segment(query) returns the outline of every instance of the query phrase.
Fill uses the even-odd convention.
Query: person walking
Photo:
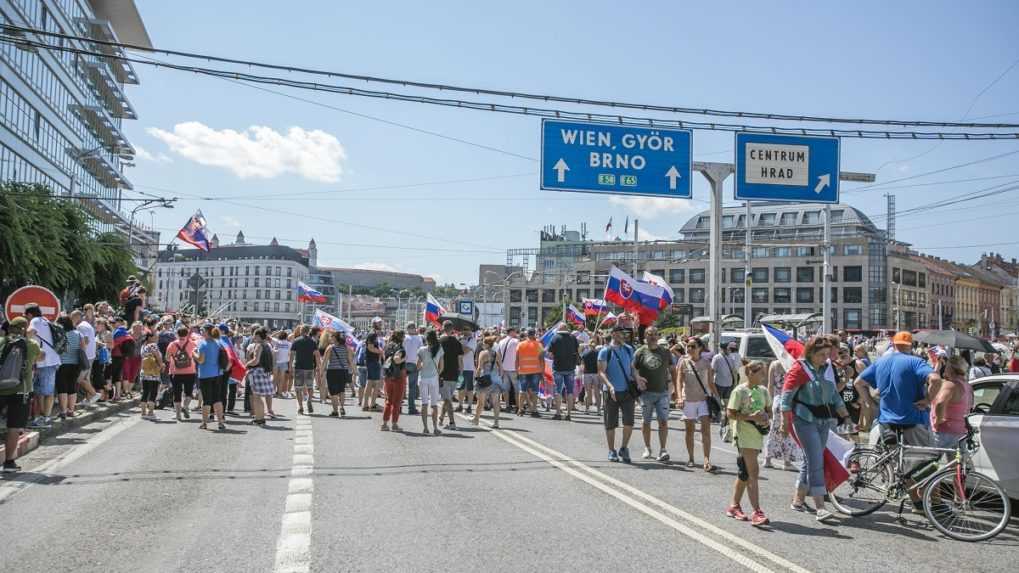
[[[473,425],[479,425],[481,413],[485,408],[488,399],[492,410],[493,419],[492,428],[498,429],[500,412],[502,389],[501,384],[495,378],[497,356],[494,349],[495,337],[486,337],[482,342],[482,349],[478,356],[477,378],[475,386],[477,399],[476,409],[474,413]]]
[[[84,353],[81,342],[81,335],[74,327],[72,320],[66,315],[60,315],[56,320],[56,326],[64,331],[65,345],[60,355],[60,363],[56,376],[56,389],[59,411],[59,418],[63,420],[74,415],[75,402],[77,397],[77,382],[79,374],[84,367],[83,358]]]
[[[698,337],[691,337],[687,340],[685,357],[680,363],[678,374],[679,380],[677,384],[679,396],[677,406],[682,409],[684,416],[685,440],[688,457],[686,467],[691,468],[697,467],[694,458],[694,433],[698,420],[700,423],[700,430],[704,460],[703,469],[711,474],[719,468],[710,462],[711,442],[711,410],[708,400],[714,400],[721,405],[718,390],[715,385],[710,361],[705,355],[704,343]]]
[[[181,325],[176,330],[177,338],[167,346],[165,357],[171,379],[172,394],[176,420],[181,423],[182,418],[190,419],[190,402],[195,388],[197,368],[193,356],[197,346],[191,338],[188,326]]]
[[[417,356],[417,368],[419,372],[419,381],[421,404],[421,415],[423,426],[423,433],[428,435],[428,423],[429,405],[431,408],[431,416],[434,436],[441,434],[438,425],[438,409],[441,398],[439,377],[442,370],[444,358],[442,348],[435,330],[428,330],[425,336],[425,343],[419,350]]]
[[[405,369],[406,357],[403,345],[405,333],[401,330],[394,330],[384,350],[384,385],[385,401],[381,431],[400,431],[401,429],[398,424],[406,382],[406,373]]]
[[[475,358],[478,340],[478,336],[476,332],[469,330],[460,335],[459,340],[463,350],[462,369],[457,387],[458,405],[455,411],[470,414],[474,396]]]
[[[595,405],[597,414],[601,416],[602,406],[602,394],[598,387],[600,386],[597,366],[599,347],[595,338],[591,338],[584,347],[581,354],[582,372],[582,377],[584,389],[584,398],[585,412],[589,412],[592,405]]]
[[[516,348],[516,362],[515,369],[518,379],[517,406],[517,415],[522,416],[529,407],[532,417],[539,418],[537,393],[544,376],[545,350],[541,343],[536,339],[536,332],[534,328],[528,328],[526,332],[526,339],[518,344]]]
[[[59,328],[45,319],[39,306],[35,304],[28,304],[25,308],[25,316],[29,321],[27,337],[36,341],[42,350],[37,356],[34,373],[33,384],[33,391],[37,416],[28,425],[33,428],[45,428],[51,425],[50,415],[52,411],[56,386],[56,380],[57,372],[62,362],[60,353],[54,345],[60,346],[60,342],[56,342],[58,334],[54,334],[54,329]]]
[[[291,361],[290,368],[293,373],[294,388],[298,402],[298,415],[305,415],[304,404],[307,399],[308,414],[313,412],[312,398],[316,377],[316,372],[321,365],[316,341],[309,336],[310,329],[303,325],[294,330],[296,337],[291,346]]]
[[[783,420],[779,430],[785,433],[791,425],[805,456],[796,484],[796,490],[791,508],[796,511],[809,511],[804,499],[808,494],[813,498],[816,521],[822,522],[832,518],[833,514],[824,508],[824,499],[827,492],[824,478],[823,457],[830,432],[836,425],[836,416],[848,417],[848,413],[834,382],[824,375],[832,350],[831,342],[823,335],[815,335],[806,341],[802,358],[796,361],[784,378],[782,404]]]
[[[331,331],[331,344],[325,349],[326,373],[327,384],[333,409],[329,417],[340,417],[346,415],[344,404],[346,396],[346,388],[352,384],[352,373],[351,369],[354,362],[354,354],[352,350],[346,343],[346,333],[339,331]]]
[[[286,331],[280,331],[275,334],[273,342],[273,346],[275,361],[273,375],[273,382],[276,389],[276,398],[287,398],[291,397],[290,390],[292,372],[290,369],[290,356],[291,342],[288,340]]]
[[[451,322],[447,321],[442,324],[443,334],[439,339],[439,343],[443,350],[443,367],[440,373],[440,392],[443,402],[439,417],[440,422],[448,415],[449,422],[445,429],[456,430],[452,400],[461,373],[463,368],[464,352],[462,344],[456,336]]]
[[[214,414],[218,424],[218,429],[222,431],[226,429],[225,423],[223,397],[225,393],[222,369],[226,366],[225,351],[218,342],[221,333],[213,324],[207,324],[202,327],[203,340],[193,352],[192,356],[197,365],[198,378],[202,396],[202,423],[199,429],[207,430],[210,413]]]
[[[264,427],[266,423],[265,414],[272,411],[271,400],[276,389],[270,377],[275,365],[275,358],[273,350],[268,343],[269,333],[265,327],[259,327],[254,332],[250,342],[246,349],[246,355],[248,359],[245,365],[247,369],[245,383],[251,390],[251,398],[252,424]]]
[[[93,383],[94,375],[92,371],[97,352],[96,331],[91,321],[85,319],[91,314],[92,304],[87,304],[84,308],[88,311],[84,313],[80,310],[75,310],[69,315],[76,330],[82,338],[80,342],[83,349],[86,362],[81,368],[78,378],[78,384],[85,392],[87,405],[95,404],[101,397]],[[72,413],[75,408],[71,407]]]
[[[770,430],[765,439],[765,460],[764,467],[773,469],[772,459],[781,459],[783,463],[783,469],[787,471],[794,469],[793,461],[802,458],[802,453],[799,447],[788,432],[783,432],[781,428],[782,415],[781,411],[782,389],[786,372],[785,368],[780,360],[774,359],[768,369],[768,393],[772,400],[770,422]]]
[[[382,381],[382,366],[384,341],[382,333],[383,320],[379,317],[374,317],[371,324],[372,329],[365,340],[365,355],[366,383],[362,395],[361,406],[363,410],[369,410],[373,411],[378,409],[377,402],[379,392]]]
[[[671,354],[668,349],[659,344],[657,327],[649,326],[645,332],[646,344],[637,350],[634,357],[634,367],[636,383],[641,392],[640,399],[642,407],[642,435],[645,447],[643,455],[644,460],[656,459],[664,464],[671,459],[667,449],[670,393],[669,386],[675,379],[675,371],[672,367]],[[651,448],[651,423],[654,416],[658,419],[659,455],[655,457]]]
[[[711,368],[713,375],[713,380],[722,404],[727,403],[730,394],[737,380],[737,373],[742,366],[741,359],[738,353],[739,345],[737,341],[731,341],[721,347],[721,351],[711,358]]]
[[[499,376],[503,383],[504,393],[503,398],[509,410],[515,404],[519,407],[519,393],[516,368],[518,342],[518,330],[514,327],[510,327],[507,331],[505,337],[497,344],[496,351]]]
[[[635,399],[629,391],[630,382],[633,378],[633,363],[634,351],[632,347],[625,343],[626,329],[617,325],[612,331],[611,342],[602,348],[598,357],[598,369],[604,392],[603,400],[604,406],[603,421],[608,449],[608,461],[630,463],[631,459],[628,447],[633,428],[635,408]],[[621,416],[623,429],[619,449],[616,448],[615,433],[620,424]]]
[[[424,337],[418,332],[418,328],[414,322],[409,322],[406,326],[404,341],[404,347],[405,355],[407,359],[405,365],[407,376],[407,415],[417,415],[417,401],[419,396],[418,381],[418,371],[416,362],[416,358],[420,349],[424,343]]]
[[[164,364],[158,345],[158,335],[154,332],[149,331],[144,334],[145,338],[141,350],[142,363],[141,372],[142,392],[140,402],[142,418],[155,419],[155,413],[156,399]]]
[[[737,449],[738,474],[734,486],[731,504],[726,509],[726,515],[740,521],[748,520],[741,507],[742,498],[746,492],[753,510],[750,520],[752,525],[759,527],[770,523],[760,506],[759,475],[758,455],[763,448],[763,434],[768,432],[769,422],[768,410],[771,402],[766,386],[767,382],[767,372],[766,363],[762,361],[753,361],[744,368],[743,381],[736,386],[731,393],[727,408],[727,416],[732,427],[733,442]]]
[[[30,322],[24,317],[16,317],[8,323],[6,336],[0,336],[0,373],[19,383],[0,389],[0,409],[6,409],[6,431],[4,445],[5,457],[3,465],[3,473],[20,472],[22,468],[16,463],[18,453],[18,442],[27,425],[30,412],[30,396],[33,386],[33,366],[43,352],[39,343],[31,337],[25,337]]]
[[[575,399],[575,372],[580,356],[579,342],[570,332],[568,325],[564,321],[550,342],[548,349],[553,361],[552,368],[554,387],[554,409],[553,420],[559,420],[563,418],[561,411],[562,402],[566,402],[565,420],[570,421]]]

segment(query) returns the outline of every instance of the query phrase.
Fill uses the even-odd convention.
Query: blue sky
[[[1011,2],[560,2],[293,2],[282,12],[278,1],[212,2],[137,0],[140,11],[156,47],[371,75],[491,88],[686,106],[830,116],[947,120],[983,118],[1019,123],[1019,65],[987,89],[1019,56],[1019,3]],[[478,263],[503,263],[505,248],[536,246],[538,230],[549,223],[576,229],[583,221],[597,239],[609,218],[639,217],[650,238],[673,238],[687,217],[707,207],[708,186],[695,176],[693,200],[622,201],[600,196],[538,190],[539,119],[276,88],[313,104],[218,79],[137,65],[142,84],[128,90],[140,118],[126,127],[129,138],[142,150],[129,176],[138,191],[181,198],[175,209],[155,211],[152,219],[167,239],[199,207],[223,240],[243,229],[249,241],[304,246],[312,236],[319,244],[320,264],[394,269],[436,276],[442,282],[476,282]],[[1019,257],[1019,245],[967,246],[1017,241],[1010,224],[1019,216],[1019,190],[999,196],[898,219],[898,237],[936,255],[972,263],[986,250]],[[842,140],[842,170],[876,172],[881,183],[1019,149],[1019,143]],[[885,192],[895,192],[901,209],[1019,179],[1019,155],[850,194],[855,184],[843,183],[843,199],[884,225]],[[732,161],[733,134],[698,130],[694,135],[694,160]],[[1015,177],[951,183],[955,180],[1006,175]]]

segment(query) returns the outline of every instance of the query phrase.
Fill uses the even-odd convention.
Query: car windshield
[[[773,360],[775,356],[767,340],[764,336],[750,336],[748,340],[746,355],[747,358]]]

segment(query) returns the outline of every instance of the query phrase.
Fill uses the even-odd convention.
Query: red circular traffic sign
[[[4,307],[7,320],[24,315],[25,305],[32,303],[38,304],[45,318],[52,321],[60,314],[60,302],[54,293],[45,287],[34,285],[28,285],[15,290],[7,299]]]

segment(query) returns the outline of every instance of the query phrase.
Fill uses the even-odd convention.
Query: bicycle
[[[838,512],[855,517],[870,515],[890,501],[899,503],[897,518],[901,521],[905,502],[913,492],[920,497],[927,520],[940,532],[953,539],[970,542],[986,540],[998,535],[1009,523],[1011,511],[1009,498],[1003,489],[990,477],[972,470],[968,459],[980,446],[974,441],[972,427],[953,449],[911,446],[902,444],[902,429],[897,427],[895,443],[857,449],[848,456],[846,464],[851,476],[828,494]],[[906,453],[935,455],[907,468]],[[953,459],[943,466],[938,464],[944,454],[954,454]]]

